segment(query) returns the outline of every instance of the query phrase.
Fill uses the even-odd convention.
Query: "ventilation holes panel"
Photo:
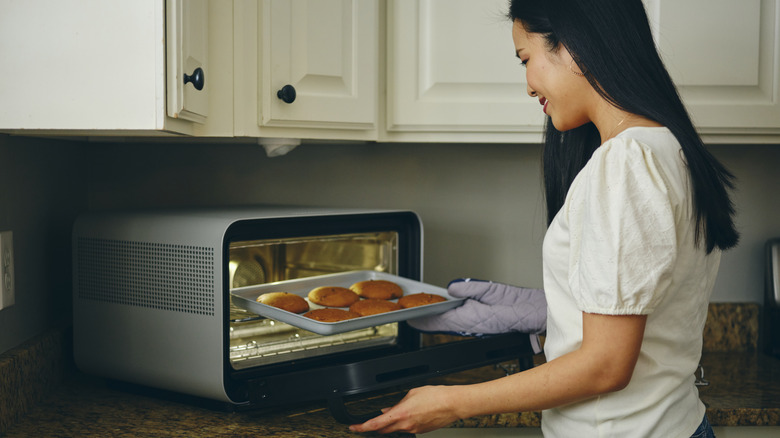
[[[182,245],[87,238],[80,238],[77,243],[77,260],[78,264],[77,281],[79,298],[118,304],[206,315],[213,315],[215,301],[214,248]]]

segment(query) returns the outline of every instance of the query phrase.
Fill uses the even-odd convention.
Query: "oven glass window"
[[[229,267],[230,285],[234,288],[326,274],[357,270],[374,270],[397,275],[398,267],[398,232],[371,232],[299,238],[274,239],[231,242],[229,247],[230,255]],[[256,315],[231,305],[230,320],[230,361],[234,369],[239,369],[341,352],[378,345],[389,345],[397,342],[398,324],[394,323],[330,336],[324,336]]]

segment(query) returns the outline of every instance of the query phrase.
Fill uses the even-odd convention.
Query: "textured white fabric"
[[[573,182],[564,205],[549,228],[544,241],[544,282],[548,305],[547,336],[544,349],[549,361],[578,348],[582,341],[582,313],[615,314],[647,314],[648,320],[639,358],[629,386],[619,391],[543,413],[543,431],[546,437],[689,437],[701,422],[705,409],[698,397],[693,375],[699,362],[707,308],[720,260],[720,252],[716,250],[707,256],[704,246],[694,247],[694,225],[688,174],[679,144],[667,128],[629,128],[599,148]]]

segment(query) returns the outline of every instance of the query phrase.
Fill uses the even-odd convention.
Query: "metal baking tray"
[[[395,275],[369,270],[324,275],[231,289],[232,300],[235,305],[250,312],[304,329],[322,335],[330,335],[441,313],[461,305],[464,299],[450,296],[446,289]],[[321,322],[290,312],[257,302],[256,298],[263,293],[281,291],[296,294],[306,299],[312,309],[324,307],[310,302],[307,297],[309,291],[319,286],[335,286],[348,287],[357,282],[366,280],[386,280],[394,282],[403,289],[405,295],[423,292],[443,296],[447,301],[337,322]]]

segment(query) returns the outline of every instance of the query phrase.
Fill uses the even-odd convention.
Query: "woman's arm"
[[[647,315],[632,315],[618,316],[583,313],[583,342],[579,349],[530,370],[491,381],[472,385],[424,387],[411,390],[404,399],[395,406],[385,410],[383,414],[360,425],[351,426],[351,430],[360,432],[371,431],[387,432],[402,431],[421,433],[443,427],[459,419],[488,414],[540,410],[560,406],[624,388],[630,380],[640,352]]]

